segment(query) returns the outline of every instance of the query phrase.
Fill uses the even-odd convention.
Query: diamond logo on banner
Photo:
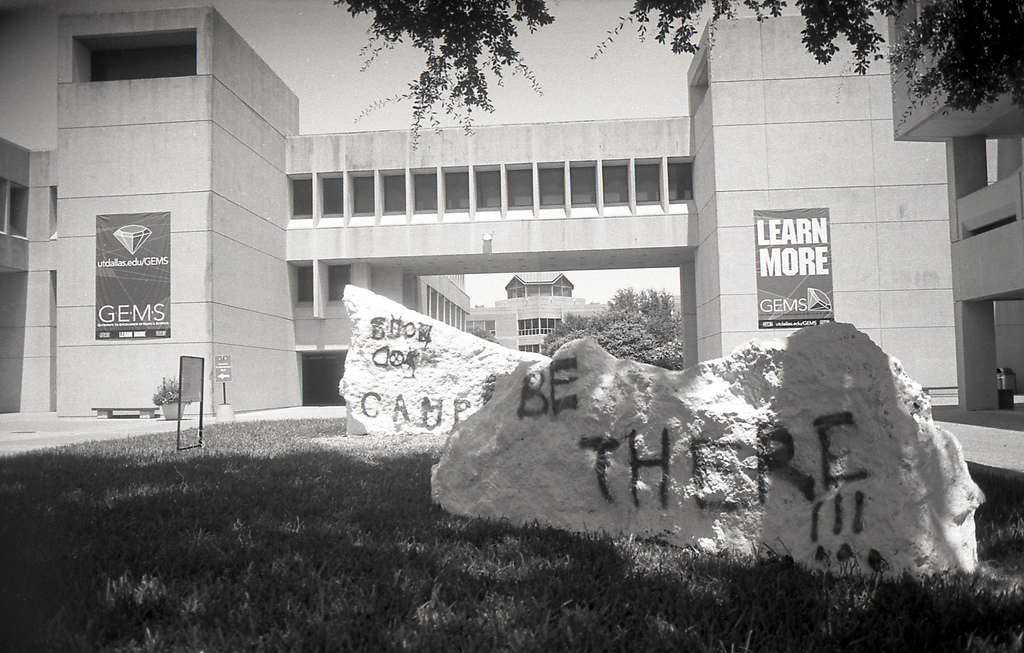
[[[808,286],[807,293],[807,298],[808,310],[814,311],[818,310],[827,311],[832,311],[832,305],[828,296],[822,291]]]
[[[152,233],[150,229],[144,226],[138,225],[127,225],[116,230],[113,235],[127,249],[130,254],[134,255],[136,252],[149,237]]]

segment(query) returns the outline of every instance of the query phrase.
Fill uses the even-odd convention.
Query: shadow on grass
[[[939,576],[922,581],[815,573],[777,558],[758,562],[726,556],[706,556],[649,542],[449,516],[430,502],[430,468],[437,457],[436,447],[380,455],[320,445],[309,435],[330,433],[331,424],[240,428],[211,432],[207,449],[180,453],[166,451],[166,436],[14,457],[0,461],[0,645],[8,650],[185,649],[240,650],[497,650],[953,650],[1011,650],[1021,631],[1022,591],[975,577]]]

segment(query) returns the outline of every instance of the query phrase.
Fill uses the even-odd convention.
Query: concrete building
[[[351,337],[338,290],[353,282],[462,327],[468,305],[459,274],[665,267],[679,269],[685,354],[690,362],[718,357],[749,338],[782,336],[800,324],[833,319],[854,323],[904,363],[911,375],[930,389],[957,386],[944,150],[939,144],[894,141],[888,71],[880,67],[864,77],[846,74],[841,62],[821,68],[801,49],[799,17],[723,21],[705,35],[690,70],[690,112],[659,119],[523,124],[421,133],[417,147],[406,130],[298,135],[296,96],[212,8],[63,16],[59,28],[57,149],[33,153],[13,143],[0,143],[4,217],[0,246],[1,410],[89,414],[91,407],[147,405],[159,378],[175,373],[179,355],[232,357],[235,375],[227,397],[238,411],[326,400],[313,388],[330,387]],[[112,268],[155,261],[152,276],[168,273],[166,295],[146,305],[111,304],[104,299]],[[130,251],[161,242],[170,252],[117,263],[100,255],[103,240]],[[211,375],[206,381],[208,408],[220,394]]]
[[[954,304],[956,356],[960,407],[969,411],[997,408],[997,369],[1024,371],[1024,188],[1024,110],[1013,104],[1008,94],[974,112],[951,110],[940,96],[914,103],[908,95],[908,75],[904,69],[893,76],[893,114],[900,117],[895,122],[896,139],[902,142],[932,142],[945,144],[948,196],[948,237],[951,243],[952,299]],[[896,21],[890,23],[890,34],[896,33]]]
[[[604,303],[588,302],[582,298],[573,297],[574,285],[564,274],[555,272],[535,272],[514,275],[506,285],[507,299],[497,301],[493,307],[478,306],[471,309],[467,326],[469,330],[478,329],[488,332],[503,346],[522,351],[540,352],[546,336],[554,331],[568,314],[591,315],[605,311],[608,305]]]

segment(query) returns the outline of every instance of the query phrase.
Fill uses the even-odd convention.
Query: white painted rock
[[[347,285],[343,299],[352,325],[352,339],[339,389],[348,406],[350,434],[407,435],[448,432],[483,406],[486,388],[493,387],[494,378],[512,373],[522,361],[547,362],[548,358],[537,354],[518,352],[484,340],[404,307],[398,303],[357,286]]]
[[[806,563],[873,570],[924,573],[949,568],[973,570],[978,562],[973,514],[984,498],[970,477],[958,441],[932,423],[929,399],[897,363],[851,325],[831,324],[799,330],[784,343],[747,343],[727,357],[676,372],[614,358],[591,340],[575,340],[558,351],[551,362],[525,366],[500,383],[491,402],[454,432],[432,474],[432,499],[453,513],[542,523],[577,531],[601,531],[663,537],[672,544],[755,553],[764,547]]]

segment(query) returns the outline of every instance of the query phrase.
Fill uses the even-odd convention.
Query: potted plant
[[[172,377],[170,378],[165,377],[159,385],[153,397],[154,404],[161,407],[161,410],[166,420],[176,420],[180,418],[179,413],[179,384],[177,378]],[[186,402],[181,406],[186,406],[191,402]]]

